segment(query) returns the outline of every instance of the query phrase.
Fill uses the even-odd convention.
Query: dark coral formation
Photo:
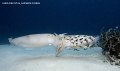
[[[108,56],[109,60],[111,63],[111,64],[115,63],[115,65],[120,65],[120,33],[118,29],[118,27],[116,27],[113,31],[111,27],[107,32],[105,32],[103,31],[103,27],[101,31],[101,36],[100,36],[102,40],[102,42],[98,45],[103,49],[102,53],[107,56]]]

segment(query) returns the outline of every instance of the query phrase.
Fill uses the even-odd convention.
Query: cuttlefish
[[[71,48],[76,49],[83,48],[85,49],[90,47],[96,43],[99,39],[99,36],[93,37],[95,36],[81,35],[73,35],[59,34],[60,35],[54,34],[35,34],[31,35],[23,36],[17,38],[11,39],[13,38],[9,38],[9,42],[14,45],[25,47],[30,47],[35,48],[39,47],[38,48],[46,46],[53,45],[57,53],[56,52],[56,56],[66,48]]]

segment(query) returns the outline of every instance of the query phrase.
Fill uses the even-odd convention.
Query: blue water
[[[1,0],[0,9],[0,44],[7,44],[9,43],[8,40],[9,37],[17,37],[25,35],[43,33],[55,33],[59,34],[63,33],[74,34],[96,35],[100,35],[100,31],[102,27],[105,27],[105,31],[106,31],[110,28],[115,28],[117,25],[120,29],[120,0],[34,0],[35,3],[36,2],[40,2],[40,4],[38,5],[3,5],[2,2],[13,2],[24,2],[24,1],[28,2],[32,2],[33,0]]]

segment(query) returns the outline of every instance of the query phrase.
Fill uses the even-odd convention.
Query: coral
[[[105,32],[103,31],[103,27],[101,31],[101,36],[100,36],[102,40],[102,42],[100,42],[99,46],[101,47],[103,51],[101,52],[108,57],[111,64],[120,65],[120,33],[118,29],[118,27],[116,27],[113,31],[111,27],[107,32]]]

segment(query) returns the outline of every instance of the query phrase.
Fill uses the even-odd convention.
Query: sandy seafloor
[[[120,67],[119,66],[111,65],[107,62],[103,62],[104,59],[108,59],[101,53],[101,48],[99,47],[97,47],[85,50],[84,49],[80,49],[80,51],[77,51],[66,49],[61,53],[60,52],[59,57],[55,57],[55,51],[53,46],[45,46],[47,47],[32,49],[34,48],[26,48],[10,45],[0,45],[0,71],[120,71]]]

